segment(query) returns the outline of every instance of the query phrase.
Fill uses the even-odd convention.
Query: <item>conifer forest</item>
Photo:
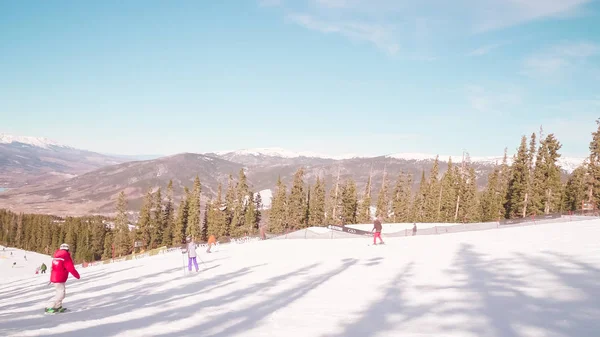
[[[374,216],[381,216],[386,223],[487,222],[553,213],[565,213],[582,210],[585,205],[597,205],[600,200],[600,119],[598,129],[591,134],[588,159],[565,179],[557,163],[560,156],[561,144],[554,134],[532,133],[529,137],[523,136],[510,162],[507,149],[502,160],[489,176],[487,186],[482,190],[477,189],[475,169],[467,161],[448,164],[448,170],[440,173],[437,158],[431,170],[414,177],[403,172],[388,172],[381,181],[368,180],[366,186],[358,186],[352,178],[330,182],[332,187],[327,190],[325,181],[318,177],[315,181],[306,181],[302,167],[296,172],[290,187],[279,179],[274,187],[270,209],[264,209],[260,194],[251,191],[243,170],[230,174],[226,186],[219,185],[216,195],[201,203],[202,186],[200,177],[196,176],[193,185],[184,189],[184,198],[176,205],[174,201],[172,181],[168,186],[148,191],[136,222],[132,223],[128,214],[126,195],[121,192],[116,203],[116,216],[112,218],[97,216],[60,218],[48,215],[14,213],[7,210],[0,210],[0,241],[2,245],[50,254],[63,242],[69,243],[75,261],[95,261],[165,246],[178,246],[189,236],[200,242],[213,235],[222,242],[230,238],[258,235],[261,230],[275,234],[316,226],[370,223]],[[381,187],[376,196],[371,193],[376,183]],[[418,181],[418,188],[412,189],[414,181]]]

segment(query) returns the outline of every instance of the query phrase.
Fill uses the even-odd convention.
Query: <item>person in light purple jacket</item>
[[[187,236],[185,249],[181,252],[183,253],[187,253],[188,257],[188,270],[191,271],[192,269],[192,261],[194,265],[197,273],[198,271],[199,273],[199,269],[197,261],[197,255],[196,250],[197,246],[195,242],[189,237],[188,238]]]

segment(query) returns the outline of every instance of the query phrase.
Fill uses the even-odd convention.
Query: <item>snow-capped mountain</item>
[[[355,154],[347,154],[335,156],[328,155],[321,153],[309,151],[291,151],[283,148],[275,147],[268,147],[266,148],[260,148],[244,149],[232,151],[218,151],[214,153],[220,156],[242,156],[273,157],[286,158],[288,159],[305,157],[306,158],[312,158],[329,159],[338,160],[355,158],[359,156]]]
[[[287,159],[293,159],[308,158],[330,160],[363,159],[375,158],[374,157],[362,156],[356,154],[330,155],[309,151],[303,151],[297,152],[275,147],[273,148],[259,148],[245,149],[233,151],[222,151],[214,153],[217,155],[233,161],[239,161],[248,164],[255,164],[262,159],[268,158],[272,160],[276,158]],[[441,155],[422,153],[397,153],[384,156],[386,158],[411,161],[431,161],[438,157],[441,162],[448,162],[450,157],[454,163],[460,163],[463,159],[463,155]],[[562,168],[569,173],[582,164],[585,158],[581,157],[561,157],[558,162]],[[470,162],[486,165],[494,165],[502,163],[503,155],[499,156],[473,156],[469,157]],[[508,164],[512,164],[512,156],[508,156]]]
[[[48,148],[52,146],[66,148],[71,148],[71,147],[61,144],[53,140],[46,138],[40,137],[20,136],[16,136],[3,133],[0,133],[0,144],[10,144],[17,143],[24,144],[41,148]]]

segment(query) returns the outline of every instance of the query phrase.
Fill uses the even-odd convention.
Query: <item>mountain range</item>
[[[133,212],[139,210],[144,195],[149,189],[166,188],[169,180],[173,181],[176,202],[182,196],[184,186],[191,187],[194,178],[198,174],[203,186],[203,200],[215,196],[219,182],[226,186],[230,174],[236,178],[240,169],[244,169],[252,191],[260,192],[265,206],[270,204],[270,197],[279,177],[290,187],[295,172],[302,166],[305,171],[305,181],[312,185],[318,176],[325,179],[328,188],[332,187],[339,175],[341,181],[351,176],[357,183],[361,194],[370,175],[374,179],[373,193],[379,192],[384,174],[393,182],[400,172],[411,174],[416,189],[423,169],[428,174],[437,155],[413,153],[403,153],[373,157],[363,157],[352,155],[333,157],[310,152],[297,153],[279,148],[250,149],[199,154],[185,153],[168,156],[123,156],[102,154],[65,146],[44,138],[18,137],[0,134],[0,190],[9,189],[0,193],[0,208],[7,208],[16,211],[43,213],[59,215],[113,214],[118,193],[124,191],[127,196],[129,209]],[[487,182],[487,176],[503,158],[499,157],[473,157],[469,160],[476,170],[478,187],[482,188]],[[560,163],[566,175],[583,162],[583,158],[568,158],[561,158]],[[461,163],[463,155],[457,156],[439,156],[441,174],[445,171],[450,157],[454,163]]]

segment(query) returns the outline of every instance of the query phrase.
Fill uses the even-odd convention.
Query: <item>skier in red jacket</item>
[[[68,278],[69,273],[79,280],[80,276],[75,268],[69,251],[69,245],[65,243],[60,246],[60,248],[54,253],[54,257],[52,262],[51,271],[50,282],[54,284],[56,293],[53,299],[49,301],[48,305],[45,310],[48,313],[62,312],[67,309],[61,306],[66,294],[65,284]]]

